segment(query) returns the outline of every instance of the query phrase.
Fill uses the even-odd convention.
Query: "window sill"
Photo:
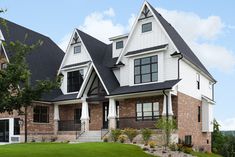
[[[33,123],[33,124],[38,125],[46,125],[51,124],[49,122],[47,123],[33,122]]]

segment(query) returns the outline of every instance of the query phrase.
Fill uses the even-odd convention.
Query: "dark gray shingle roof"
[[[39,40],[43,41],[43,44],[39,47],[38,48],[33,50],[26,58],[31,74],[31,85],[34,85],[37,80],[43,80],[47,79],[52,80],[57,76],[57,71],[58,71],[64,55],[64,52],[49,38],[41,34],[24,27],[14,23],[7,20],[5,20],[7,24],[7,26],[9,30],[9,37],[7,34],[5,27],[2,25],[0,25],[0,28],[5,38],[7,44],[11,41],[15,42],[16,41],[25,41],[25,37],[26,33],[28,37],[25,43],[29,45],[34,44]],[[46,99],[42,98],[42,99],[47,100],[52,97],[55,97],[55,94],[59,92],[55,91],[51,91],[52,95],[44,95]],[[14,55],[14,52],[6,52],[10,60],[13,55]]]
[[[176,79],[178,80],[171,80],[163,82],[157,83],[147,84],[143,85],[127,86],[123,86],[116,89],[112,92],[111,93],[110,95],[115,95],[128,94],[133,93],[148,92],[152,91],[163,90],[170,89],[180,81],[180,80]]]

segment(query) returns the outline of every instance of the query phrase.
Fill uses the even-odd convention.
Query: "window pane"
[[[149,23],[143,24],[142,27],[142,33],[147,32],[152,30],[152,23],[151,22]]]
[[[135,74],[140,74],[140,67],[138,66],[139,67],[135,67],[134,74],[137,75]]]
[[[136,76],[135,77],[135,83],[140,83],[140,75]]]
[[[158,102],[154,102],[153,105],[153,110],[155,111],[159,111],[159,103]]]
[[[152,112],[154,113],[154,116],[159,116],[159,111]]]
[[[80,69],[79,72],[82,77],[84,76],[84,70],[82,69]]]
[[[143,84],[145,82],[150,82],[151,81],[150,76],[150,74],[144,74],[146,75],[142,75],[142,80]]]
[[[150,72],[150,65],[143,65],[145,66],[141,66],[141,74],[151,73]]]
[[[141,60],[141,64],[149,64],[150,62],[150,57],[146,58],[142,58]]]
[[[151,117],[152,119],[152,111],[148,112],[144,112],[144,117]]]
[[[158,71],[158,67],[157,63],[153,63],[155,64],[151,64],[152,72],[157,72]]]
[[[134,65],[140,65],[140,59],[135,59],[134,61]]]
[[[152,56],[151,59],[152,64],[153,62],[157,62],[158,61],[158,57],[156,56]]]
[[[142,112],[142,104],[137,104],[137,108],[136,106],[137,112]]]
[[[120,41],[116,42],[116,49],[120,49],[123,48],[123,41]]]
[[[80,46],[75,46],[74,49],[74,54],[80,53],[81,51],[81,46],[79,45]]]
[[[152,73],[152,81],[157,81],[158,79],[158,73]]]
[[[142,112],[137,112],[137,117],[142,117]]]
[[[152,111],[152,103],[144,103],[143,106],[143,111]]]

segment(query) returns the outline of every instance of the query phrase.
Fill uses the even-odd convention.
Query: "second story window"
[[[67,77],[67,90],[68,94],[70,92],[78,92],[83,82],[83,79],[84,73],[83,69],[79,70],[70,72],[68,72]]]
[[[153,82],[158,80],[158,56],[150,56],[152,57],[148,57],[137,59],[134,60],[134,83],[136,84],[140,83]]]
[[[199,90],[200,88],[200,74],[197,73],[196,76],[197,89]]]
[[[79,46],[75,46],[74,49],[74,54],[81,53],[81,45],[77,45]]]
[[[116,42],[116,49],[120,49],[123,48],[123,41],[120,41]]]
[[[152,22],[150,22],[148,23],[142,24],[142,33],[143,33],[147,32],[152,31]]]

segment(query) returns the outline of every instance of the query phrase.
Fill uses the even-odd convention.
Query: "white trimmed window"
[[[82,53],[81,52],[81,45],[77,45],[79,46],[75,46],[74,49],[74,54]]]

